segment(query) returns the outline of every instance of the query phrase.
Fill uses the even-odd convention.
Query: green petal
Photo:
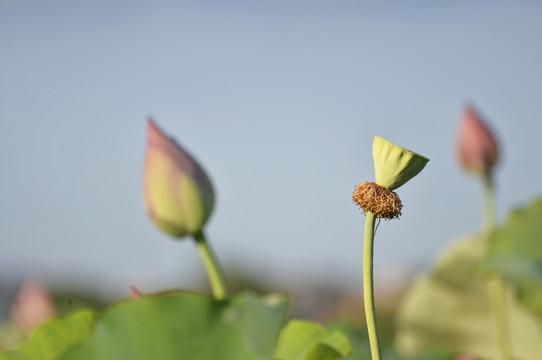
[[[375,182],[380,185],[388,188],[391,190],[397,189],[419,173],[426,165],[429,159],[418,154],[395,145],[376,135],[373,144],[373,156],[375,168]]]

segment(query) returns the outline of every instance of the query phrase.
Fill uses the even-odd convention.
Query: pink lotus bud
[[[137,299],[141,297],[142,295],[141,291],[137,288],[135,286],[131,285],[129,288],[130,292],[130,298],[135,299]]]
[[[23,333],[28,335],[37,327],[46,321],[56,316],[55,308],[48,291],[43,285],[33,280],[25,280],[21,288],[18,293],[11,310],[11,317],[15,324]]]
[[[459,137],[459,153],[461,162],[467,169],[478,173],[489,174],[492,168],[497,162],[499,158],[499,148],[496,138],[484,122],[483,118],[476,111],[473,106],[467,105],[464,110],[461,122]]]
[[[211,182],[205,172],[195,160],[171,138],[159,129],[153,120],[149,117],[147,129],[147,146],[144,170],[143,191],[145,207],[149,216],[156,226],[172,236],[181,237],[200,232],[212,212],[214,201],[214,193]]]

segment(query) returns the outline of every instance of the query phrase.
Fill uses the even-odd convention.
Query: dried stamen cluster
[[[364,182],[356,187],[355,191],[352,194],[352,200],[366,213],[369,211],[374,213],[376,217],[380,218],[391,219],[398,218],[401,214],[402,205],[399,196],[394,192],[387,188],[372,182]]]

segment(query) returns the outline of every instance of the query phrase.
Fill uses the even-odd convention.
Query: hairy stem
[[[494,322],[495,332],[499,355],[500,360],[511,360],[511,349],[509,327],[504,280],[501,274],[493,271],[486,280],[489,295],[491,312]],[[489,241],[491,234],[495,229],[496,225],[495,199],[494,188],[490,174],[486,174],[483,179],[484,183],[484,233],[486,240],[486,247],[489,248]]]
[[[198,251],[205,267],[211,286],[213,295],[217,300],[221,300],[227,297],[228,293],[224,275],[219,265],[216,257],[210,249],[203,233],[204,232],[198,232],[194,237]]]
[[[381,352],[376,317],[374,299],[373,270],[373,252],[374,236],[375,216],[374,212],[367,212],[364,234],[363,265],[363,281],[364,299],[365,313],[368,330],[371,352],[372,356],[372,360],[381,360]]]

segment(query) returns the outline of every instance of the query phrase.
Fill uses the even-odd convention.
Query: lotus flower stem
[[[484,232],[488,235],[495,229],[496,223],[495,200],[495,195],[493,183],[491,175],[486,173],[483,177],[484,204]]]
[[[373,273],[373,250],[374,238],[375,216],[374,212],[368,211],[366,214],[366,218],[364,234],[363,265],[363,279],[364,299],[365,313],[369,337],[372,357],[373,360],[381,360],[381,352],[377,325],[376,318],[374,296]]]
[[[502,275],[496,272],[491,272],[486,281],[489,294],[490,305],[492,316],[494,320],[495,332],[500,360],[511,360],[511,349],[508,316],[506,301],[505,284]],[[495,194],[492,179],[489,173],[485,173],[483,177],[484,193],[484,233],[488,242],[491,234],[494,230],[496,225],[495,206]]]
[[[372,360],[382,360],[375,310],[373,274],[373,252],[375,225],[375,218],[391,219],[398,218],[401,214],[402,204],[397,194],[393,191],[406,183],[423,169],[429,160],[418,154],[400,147],[376,135],[373,142],[373,157],[375,168],[375,182],[364,182],[356,187],[352,195],[352,200],[366,215],[364,235],[363,260],[363,282],[365,314],[369,337]]]
[[[204,265],[210,282],[213,295],[217,300],[221,300],[227,297],[228,293],[224,275],[215,255],[214,255],[207,242],[203,233],[200,231],[193,236],[196,242],[197,248]]]

